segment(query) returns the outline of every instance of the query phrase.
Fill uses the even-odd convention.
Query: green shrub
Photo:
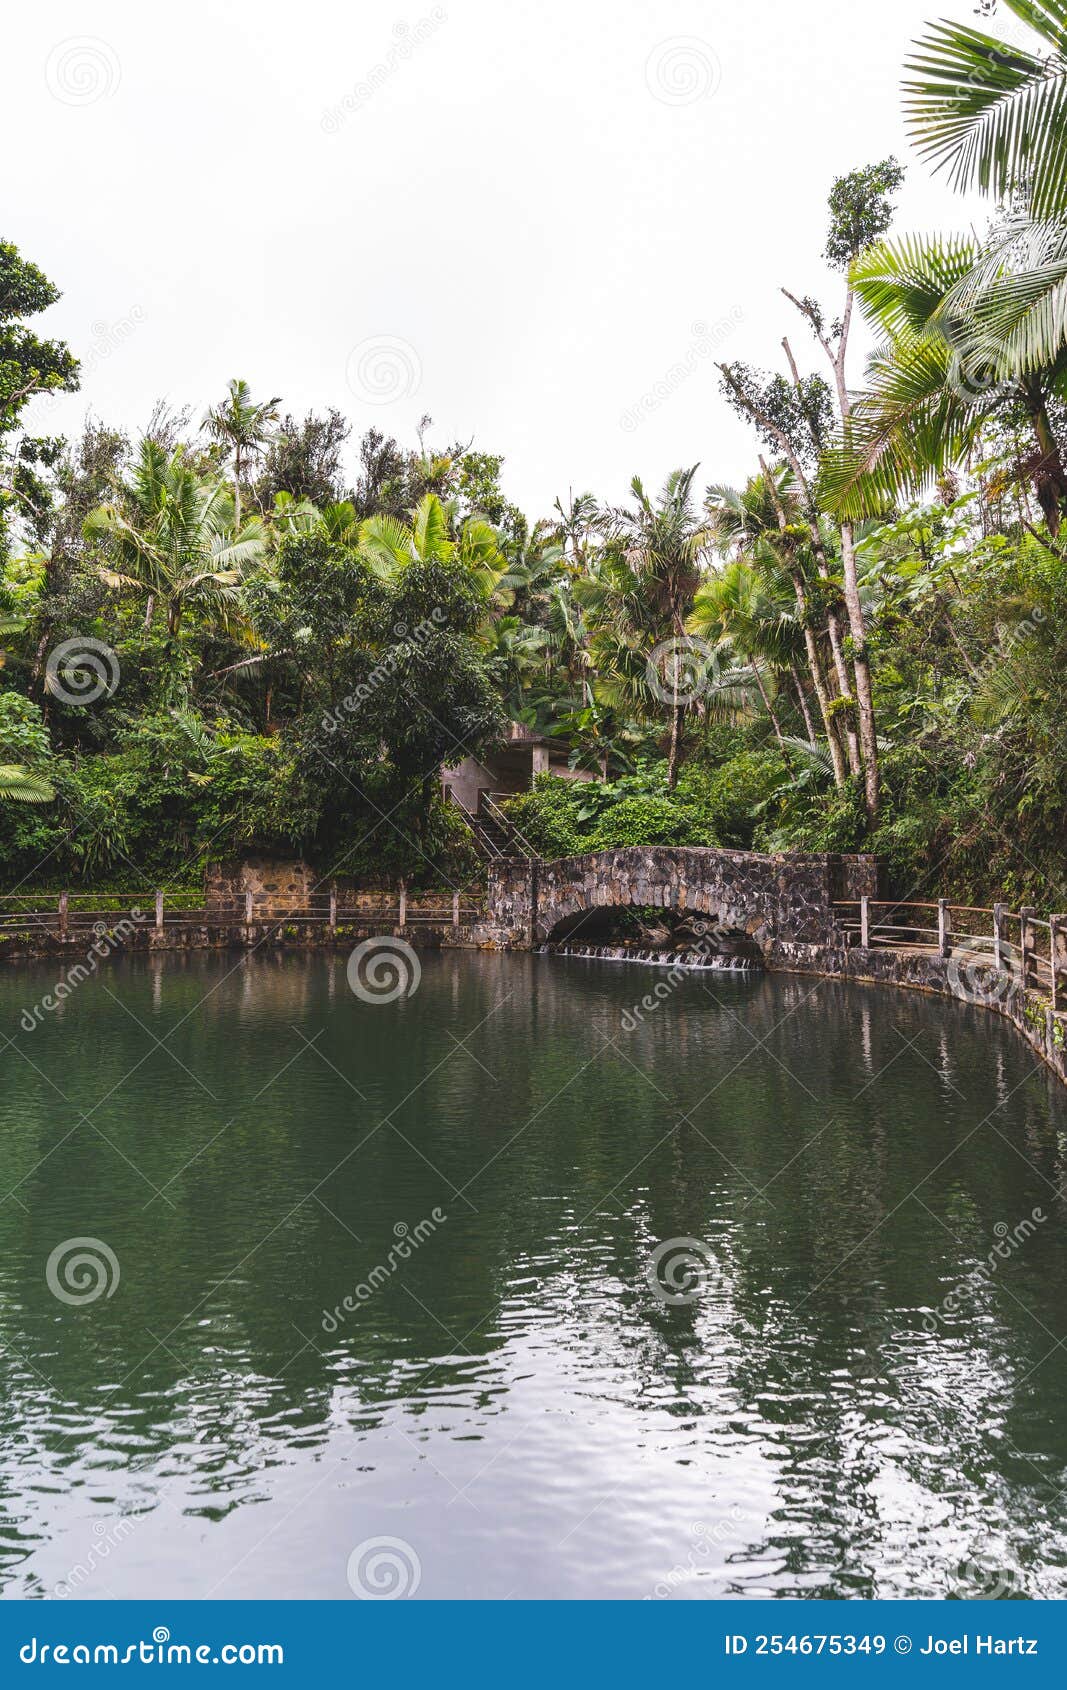
[[[531,791],[507,802],[507,813],[536,850],[549,859],[607,848],[637,845],[713,846],[719,842],[708,806],[680,789],[673,794],[667,791],[665,763],[641,764],[635,774],[610,782],[580,782],[549,775],[540,776]]]

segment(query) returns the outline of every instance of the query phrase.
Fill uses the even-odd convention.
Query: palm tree
[[[794,626],[803,646],[811,687],[815,694],[828,744],[835,783],[841,788],[847,780],[847,764],[831,682],[833,667],[824,663],[819,641],[829,637],[815,607],[819,600],[810,553],[808,519],[789,467],[772,470],[761,458],[761,472],[740,491],[718,485],[708,489],[706,499],[710,531],[717,551],[747,560],[778,597],[778,577],[791,588],[795,607]],[[815,738],[803,685],[794,667],[794,682],[800,708],[811,739]]]
[[[149,627],[157,600],[165,607],[167,634],[175,640],[187,609],[225,618],[236,603],[244,571],[265,555],[265,533],[261,521],[253,518],[238,529],[233,491],[224,481],[205,480],[185,463],[182,447],[168,455],[155,441],[143,440],[133,474],[114,499],[92,511],[84,523],[85,538],[103,543],[116,566],[100,566],[99,575],[111,588],[131,590],[146,596],[145,628]]]
[[[788,674],[802,648],[801,630],[788,609],[768,588],[768,583],[745,557],[736,557],[702,584],[696,592],[693,610],[687,622],[687,630],[717,649],[725,659],[735,655],[751,675],[785,760],[790,760],[774,697],[781,677]]]
[[[571,489],[566,507],[558,497],[554,504],[559,518],[553,525],[552,532],[562,549],[564,556],[577,572],[585,569],[594,540],[603,528],[604,518],[595,496],[588,491],[575,496]]]
[[[445,505],[436,493],[426,493],[416,506],[410,524],[387,513],[366,518],[359,528],[358,550],[373,572],[386,580],[394,580],[409,565],[429,562],[458,565],[488,602],[506,568],[495,527],[480,518],[468,518],[454,537],[451,507]]]
[[[660,691],[649,680],[649,666],[665,655],[662,679],[667,684],[670,713],[669,790],[677,784],[683,717],[694,700],[682,692],[686,649],[696,645],[685,629],[712,536],[693,510],[692,486],[697,466],[672,472],[654,504],[637,475],[630,483],[635,505],[610,513],[610,535],[595,579],[582,582],[582,596],[589,606],[596,629],[593,647],[612,672],[612,676],[650,710]]]
[[[930,27],[907,66],[916,78],[904,84],[906,110],[915,148],[937,168],[948,170],[952,186],[961,192],[977,188],[999,201],[1007,200],[1026,183],[1031,214],[1039,219],[1067,212],[1067,128],[1064,109],[1067,98],[1067,0],[1002,0],[1052,51],[1039,56],[965,25],[944,21]]]
[[[867,365],[867,390],[856,398],[839,444],[825,455],[821,489],[840,517],[877,515],[901,497],[919,493],[969,456],[992,417],[1005,413],[1024,416],[1034,436],[1035,451],[1020,467],[1030,480],[1052,534],[1058,532],[1067,501],[1067,468],[1051,418],[1056,402],[1067,396],[1067,340],[1049,365],[1028,367],[1011,357],[1007,343],[991,335],[988,318],[957,317],[951,302],[960,284],[973,274],[980,254],[975,244],[962,238],[907,238],[875,247],[854,267],[853,280],[865,316],[883,338]]]
[[[309,499],[296,497],[282,490],[274,495],[273,507],[268,518],[272,534],[276,541],[292,536],[317,534],[331,543],[355,546],[358,542],[360,524],[354,505],[349,501],[329,503],[319,507]]]
[[[242,379],[233,379],[228,384],[226,400],[206,413],[203,425],[209,435],[223,446],[227,455],[232,452],[234,460],[234,524],[240,526],[241,504],[241,490],[248,461],[260,454],[271,439],[279,417],[280,395],[258,403],[253,401],[249,384]]]
[[[1036,52],[1018,48],[968,26],[945,22],[933,26],[916,47],[904,95],[915,146],[961,190],[978,187],[1008,205],[984,242],[934,237],[880,243],[859,261],[852,276],[866,315],[885,338],[868,369],[869,385],[827,466],[825,489],[842,516],[876,511],[903,494],[913,493],[967,456],[991,415],[1006,409],[1024,414],[1034,435],[1035,452],[1024,465],[1053,534],[1067,509],[1067,467],[1050,418],[1055,402],[1067,396],[1067,0],[1003,0],[1035,33]]]
[[[530,700],[531,690],[544,672],[544,649],[549,639],[546,631],[523,622],[519,616],[504,615],[488,619],[480,634],[480,643],[486,652],[486,665],[504,699],[511,718],[517,721],[525,718]]]

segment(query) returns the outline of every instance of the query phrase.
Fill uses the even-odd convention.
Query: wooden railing
[[[301,907],[281,912],[262,909],[251,892],[229,897],[214,897],[206,904],[203,891],[109,891],[0,894],[0,935],[122,937],[132,929],[149,928],[161,933],[177,927],[307,929],[364,926],[391,927],[445,925],[457,927],[484,919],[485,903],[480,889],[451,889],[410,894],[403,889],[355,899],[332,888],[312,893]]]
[[[909,900],[883,901],[864,897],[857,901],[837,901],[833,906],[838,928],[848,944],[930,954],[980,965],[985,964],[1048,996],[1054,1011],[1067,1007],[1067,915],[1052,915],[1042,920],[1031,906],[1014,911],[999,903],[991,908]]]

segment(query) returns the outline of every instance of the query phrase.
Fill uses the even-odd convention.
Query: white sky
[[[905,50],[931,16],[974,21],[970,0],[543,0],[539,6],[496,0],[314,0],[156,6],[141,0],[53,1],[9,9],[3,24],[8,150],[0,228],[64,290],[61,302],[37,322],[84,359],[82,392],[35,409],[33,426],[73,432],[86,411],[136,431],[158,397],[202,411],[236,374],[296,412],[336,404],[360,431],[373,423],[408,443],[423,411],[435,418],[434,440],[456,436],[505,455],[507,492],[534,517],[570,486],[619,500],[635,469],[656,486],[673,465],[701,461],[700,481],[738,481],[755,466],[752,438],[718,396],[713,356],[770,365],[787,330],[801,347],[804,331],[777,286],[834,300],[840,284],[822,271],[826,196],[834,175],[894,152],[910,166],[897,228],[965,225],[974,212],[909,155],[898,89]],[[693,370],[651,409],[641,399],[688,357]],[[374,404],[360,386],[369,371],[384,380],[389,401]],[[369,364],[352,350],[383,336],[387,355]],[[403,43],[409,48],[368,93],[368,78]],[[995,27],[1018,40],[1022,28],[1008,14]]]

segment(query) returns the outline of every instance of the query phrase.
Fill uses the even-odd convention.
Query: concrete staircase
[[[449,795],[468,826],[479,854],[485,861],[536,860],[538,854],[505,814],[492,794],[483,790],[479,794],[478,810],[474,812],[465,807],[453,792]]]

